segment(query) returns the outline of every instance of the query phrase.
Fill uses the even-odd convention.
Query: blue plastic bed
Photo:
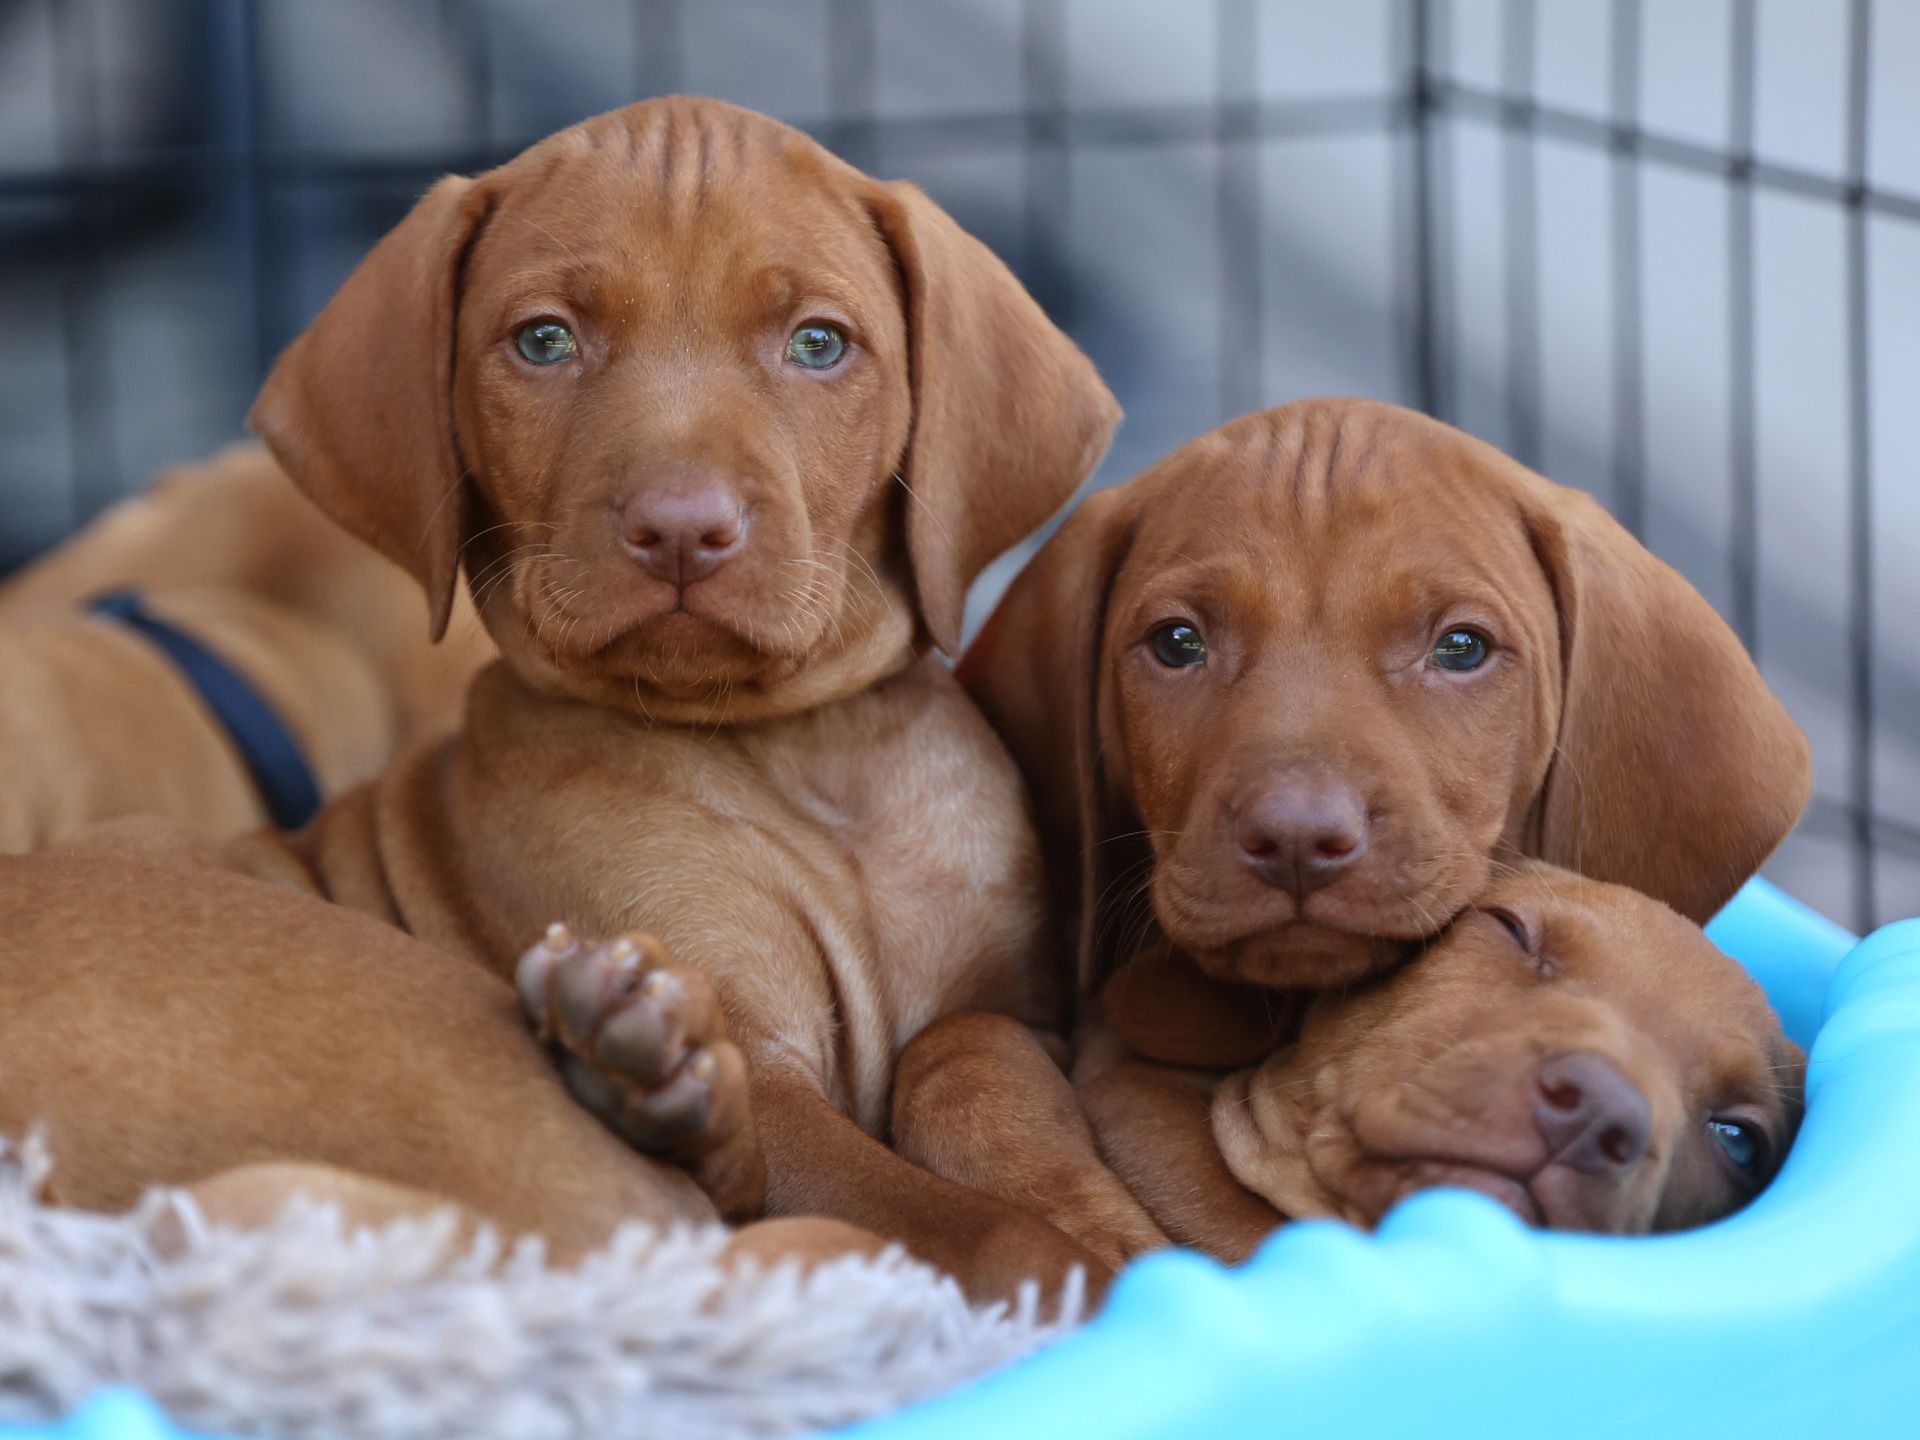
[[[1531,1233],[1493,1202],[1462,1192],[1433,1192],[1407,1201],[1371,1237],[1327,1221],[1289,1226],[1246,1266],[1231,1271],[1186,1252],[1149,1257],[1121,1278],[1103,1315],[1070,1341],[959,1392],[848,1433],[864,1440],[1216,1440],[1278,1433],[1349,1440],[1544,1435],[1570,1440],[1687,1436],[1920,1437],[1920,919],[1888,926],[1861,942],[1769,886],[1755,881],[1714,921],[1709,933],[1764,983],[1791,1034],[1810,1049],[1808,1118],[1783,1173],[1753,1206],[1714,1227],[1679,1236],[1629,1240]],[[109,1393],[56,1429],[0,1430],[8,1440],[173,1440],[177,1436],[139,1396]]]

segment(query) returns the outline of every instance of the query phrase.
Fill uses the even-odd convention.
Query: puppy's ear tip
[[[314,428],[298,388],[295,358],[303,347],[304,335],[291,342],[275,361],[245,417],[245,428],[263,441],[279,466],[299,489],[308,490],[304,469],[311,450],[305,439]]]
[[[428,627],[429,642],[436,645],[443,641],[449,629],[455,596],[455,587],[449,585],[436,594],[430,592],[427,597],[429,610]]]
[[[923,625],[934,644],[939,650],[957,662],[961,657],[964,623],[965,591],[959,597],[922,595],[920,605]]]
[[[289,430],[288,404],[280,368],[277,363],[249,408],[244,421],[245,429],[260,438],[277,454]]]
[[[1090,475],[1105,457],[1120,426],[1125,418],[1125,411],[1099,374],[1092,361],[1083,355],[1087,369],[1103,400],[1096,408],[1093,425],[1093,431],[1084,465],[1084,472]]]

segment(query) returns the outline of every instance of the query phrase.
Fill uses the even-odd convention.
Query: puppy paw
[[[663,945],[648,935],[629,935],[598,943],[585,942],[557,923],[520,959],[515,976],[519,996],[541,1039],[558,1051],[569,1088],[577,1099],[637,1149],[683,1163],[728,1219],[751,1218],[762,1209],[765,1167],[752,1118],[745,1060],[730,1038],[711,982],[700,970],[675,963]]]

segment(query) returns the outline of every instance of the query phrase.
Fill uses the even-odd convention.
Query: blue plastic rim
[[[1783,1172],[1754,1204],[1725,1222],[1683,1235],[1631,1240],[1530,1232],[1494,1202],[1462,1192],[1434,1192],[1409,1199],[1371,1236],[1332,1221],[1284,1228],[1247,1265],[1232,1270],[1185,1251],[1148,1257],[1122,1277],[1101,1317],[1061,1345],[945,1397],[844,1433],[859,1440],[1054,1440],[1238,1440],[1272,1432],[1355,1440],[1551,1434],[1562,1440],[1734,1435],[1865,1436],[1920,1434],[1920,919],[1888,926],[1862,942],[1758,880],[1713,921],[1708,933],[1762,981],[1794,1038],[1810,1046],[1807,1119]],[[0,1429],[11,1440],[183,1440],[141,1396],[112,1390],[57,1428]]]

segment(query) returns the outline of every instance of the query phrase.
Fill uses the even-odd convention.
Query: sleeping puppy
[[[1799,1122],[1805,1063],[1755,982],[1691,923],[1645,895],[1536,865],[1494,882],[1414,961],[1369,984],[1317,995],[1307,1004],[1296,1040],[1263,1062],[1225,1078],[1210,1098],[1210,1136],[1230,1178],[1284,1217],[1332,1216],[1370,1225],[1408,1193],[1447,1184],[1483,1191],[1535,1226],[1626,1235],[1699,1226],[1741,1207],[1777,1172]],[[1141,1102],[1165,1077],[1108,1053],[1088,1056],[1082,1089],[1105,1154],[1173,1237],[1228,1257],[1244,1255],[1273,1224],[1248,1225],[1235,1196],[1209,1218],[1192,1198],[1200,1178],[1140,1139]]]
[[[1225,1075],[1144,1062],[1096,1021],[1072,1082],[1032,1048],[1011,1044],[990,1071],[970,1058],[1007,1031],[997,1018],[957,1017],[920,1038],[904,1057],[896,1121],[905,1145],[975,1184],[1030,1205],[1101,1253],[1129,1255],[1170,1240],[1239,1260],[1282,1220],[1329,1216],[1369,1226],[1407,1194],[1444,1185],[1487,1193],[1532,1226],[1623,1235],[1705,1224],[1742,1206],[1776,1173],[1799,1123],[1804,1064],[1757,985],[1691,923],[1639,893],[1536,864],[1497,878],[1411,961],[1350,988],[1315,992],[1282,1047],[1256,1065]],[[1041,1185],[1012,1150],[981,1130],[963,1152],[930,1102],[963,1080],[979,1088],[976,1113],[1034,1116],[1082,1102],[1093,1128],[1056,1121],[1052,1135],[1024,1130],[1021,1147],[1051,1153],[1054,1170]],[[1124,967],[1106,986],[1106,1008],[1141,1011]],[[1136,1209],[1115,1196],[1101,1161],[1123,1181]],[[951,1043],[969,1025],[977,1030],[964,1047]]]
[[[1125,486],[1092,495],[1017,579],[959,668],[962,679],[1007,741],[1036,792],[1053,880],[1062,908],[1077,916],[1083,982],[1089,994],[1119,962],[1162,940],[1221,979],[1287,987],[1344,984],[1398,961],[1408,945],[1436,933],[1484,887],[1496,861],[1534,856],[1638,889],[1703,922],[1751,874],[1797,819],[1811,787],[1808,747],[1731,632],[1702,597],[1583,494],[1551,484],[1485,444],[1414,412],[1364,400],[1312,400],[1246,416],[1192,442]]]

